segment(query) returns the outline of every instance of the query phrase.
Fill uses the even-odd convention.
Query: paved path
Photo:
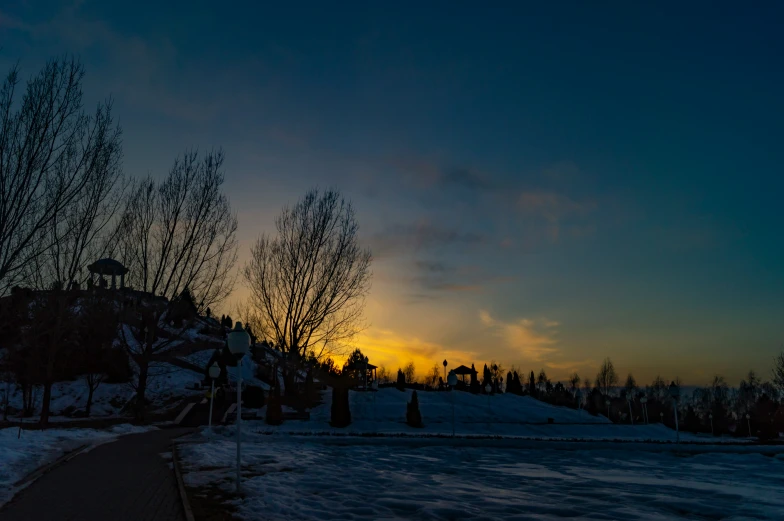
[[[0,512],[0,520],[5,521],[183,521],[184,517],[175,476],[168,463],[158,454],[169,451],[172,439],[192,430],[178,428],[151,431],[146,433],[125,436],[116,441],[102,445],[69,461],[46,474],[16,495]]]

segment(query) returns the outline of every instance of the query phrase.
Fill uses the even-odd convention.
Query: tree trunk
[[[3,421],[7,421],[8,415],[8,410],[10,399],[11,383],[9,379],[6,383],[6,388],[4,404]]]
[[[40,424],[42,428],[46,428],[48,424],[50,404],[51,398],[51,392],[52,382],[44,382],[44,392],[42,400],[42,407],[40,420]]]
[[[88,417],[90,416],[93,397],[95,387],[92,383],[88,381],[88,396],[85,411],[86,416]]]
[[[135,417],[137,421],[142,422],[144,421],[145,411],[145,396],[148,373],[148,368],[149,364],[147,358],[141,357],[137,362],[139,366],[139,374],[135,406]]]

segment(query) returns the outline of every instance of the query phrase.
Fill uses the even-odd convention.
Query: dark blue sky
[[[502,3],[456,2],[343,4],[341,9],[305,3],[286,8],[226,2],[137,2],[122,8],[107,2],[44,3],[11,1],[0,8],[0,66],[20,60],[25,75],[32,74],[47,57],[66,52],[80,55],[87,69],[85,91],[89,104],[111,94],[125,133],[125,170],[129,175],[164,174],[176,154],[188,147],[223,146],[227,153],[227,191],[241,219],[242,258],[258,232],[271,229],[273,215],[313,185],[339,187],[356,203],[364,239],[376,253],[374,288],[367,306],[370,326],[360,344],[390,366],[413,358],[420,366],[449,357],[457,362],[496,360],[529,368],[546,367],[557,379],[573,369],[592,376],[604,355],[647,381],[657,373],[700,383],[719,371],[734,380],[751,367],[768,376],[771,358],[784,342],[784,195],[783,7],[778,2],[742,3],[690,2],[686,5],[618,2]]]

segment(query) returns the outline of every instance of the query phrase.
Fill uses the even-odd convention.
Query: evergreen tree
[[[349,391],[347,387],[336,387],[333,388],[332,394],[331,417],[331,426],[340,428],[345,427],[351,424],[351,416],[349,402]]]
[[[397,377],[397,385],[398,389],[402,390],[405,388],[406,378],[405,380],[405,375],[401,369],[399,367]]]
[[[473,363],[471,367],[472,371],[470,383],[470,392],[474,394],[480,393],[478,376]]]
[[[412,394],[411,402],[407,403],[407,407],[406,420],[408,425],[414,427],[419,428],[423,427],[421,412],[420,413],[417,392],[415,389]]]

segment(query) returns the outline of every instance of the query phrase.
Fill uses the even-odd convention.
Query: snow
[[[106,430],[82,429],[20,430],[16,427],[0,429],[0,487],[0,506],[9,500],[16,491],[13,486],[18,481],[38,468],[55,460],[67,452],[85,444],[94,444],[112,441],[122,435],[143,432],[153,429],[155,427],[143,427],[121,424]]]
[[[385,388],[375,392],[349,392],[352,424],[345,428],[334,428],[329,425],[331,410],[331,389],[322,394],[323,403],[312,409],[310,421],[287,421],[279,426],[269,426],[261,420],[247,422],[245,428],[252,432],[312,435],[367,435],[452,436],[453,400],[454,402],[455,434],[459,436],[540,439],[618,440],[639,441],[676,442],[676,432],[660,424],[640,425],[614,424],[602,416],[592,416],[585,411],[553,406],[530,397],[505,394],[489,396],[458,392],[417,392],[424,428],[409,427],[405,422],[406,403],[410,401],[412,390],[402,392],[393,388]],[[681,441],[709,443],[744,441],[737,438],[714,438],[709,436],[681,433]],[[257,416],[264,419],[266,412],[262,407]],[[548,418],[553,418],[554,424],[548,424]]]
[[[521,448],[497,446],[496,440],[435,439],[423,444],[423,440],[384,438],[298,438],[290,436],[266,436],[248,433],[243,448],[243,499],[230,500],[242,519],[312,520],[433,519],[622,519],[627,520],[702,519],[748,519],[779,520],[784,509],[784,459],[750,451],[756,447],[704,447],[699,453],[681,452],[674,446],[640,444],[630,451],[627,444],[599,444],[531,442]],[[186,485],[193,487],[214,484],[230,493],[234,487],[235,444],[229,429],[203,432],[198,438],[204,443],[181,444],[178,450],[183,461]]]

